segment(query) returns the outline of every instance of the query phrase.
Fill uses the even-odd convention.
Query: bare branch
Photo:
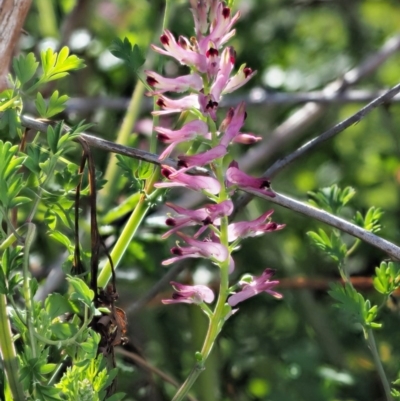
[[[326,110],[326,106],[313,103],[308,103],[293,114],[284,122],[268,135],[268,139],[252,149],[238,162],[244,170],[250,170],[256,166],[267,162],[286,144],[299,136]],[[400,49],[400,34],[385,43],[380,50],[369,57],[359,66],[349,71],[341,78],[326,86],[323,91],[328,95],[342,92],[359,81],[366,76],[370,74],[375,70],[394,53]]]
[[[383,95],[377,98],[361,109],[356,113],[326,131],[322,134],[314,138],[287,156],[277,161],[265,171],[264,176],[271,178],[295,160],[301,157],[310,150],[329,139],[340,133],[352,125],[357,123],[362,119],[370,112],[377,107],[387,102],[400,92],[400,83]]]
[[[0,92],[7,88],[7,76],[11,60],[14,53],[15,46],[20,36],[23,24],[26,16],[31,4],[31,0],[2,0],[0,7],[0,87]]]
[[[325,211],[295,200],[284,195],[277,193],[275,197],[269,197],[254,191],[247,190],[247,192],[253,195],[267,200],[271,202],[320,221],[338,229],[364,241],[386,253],[396,260],[400,260],[400,248],[389,241],[382,238],[370,232],[343,219],[333,215]]]
[[[356,89],[347,91],[343,93],[335,93],[329,94],[323,91],[295,92],[297,93],[285,92],[270,92],[260,87],[254,89],[248,94],[232,96],[225,99],[220,103],[220,107],[236,107],[239,103],[244,102],[248,105],[255,105],[259,106],[264,105],[281,105],[302,104],[310,102],[325,104],[365,103],[371,101],[377,97],[383,95],[387,91],[382,89],[373,91]],[[126,110],[129,103],[129,98],[107,97],[74,97],[69,99],[66,103],[66,112],[86,113],[101,108],[118,111]],[[143,111],[152,111],[153,105],[150,99],[143,99]],[[26,104],[26,110],[29,112],[34,112],[34,104],[31,102]],[[396,103],[400,102],[400,95],[392,97],[391,102]]]
[[[180,384],[174,379],[159,369],[152,365],[140,356],[137,354],[126,350],[120,347],[115,348],[117,354],[124,356],[133,360],[136,364],[140,366],[149,372],[153,373],[159,376],[163,380],[168,383],[169,383],[178,388]],[[198,401],[195,397],[188,395],[188,399],[191,401]]]

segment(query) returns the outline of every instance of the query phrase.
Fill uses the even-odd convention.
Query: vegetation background
[[[400,3],[394,0],[236,0],[235,8],[241,10],[241,18],[236,27],[237,33],[231,43],[237,51],[237,66],[244,63],[259,72],[240,92],[226,98],[226,105],[247,99],[246,130],[263,136],[264,144],[234,149],[234,156],[248,172],[258,176],[276,160],[355,112],[383,90],[399,82],[400,60]],[[361,331],[336,310],[327,292],[330,282],[340,279],[335,264],[311,245],[306,233],[321,226],[318,222],[276,206],[273,220],[287,225],[284,230],[245,242],[236,257],[235,279],[245,272],[259,274],[266,266],[276,269],[284,298],[280,302],[264,294],[246,301],[228,322],[193,392],[199,400],[332,401],[370,401],[383,399],[382,389]],[[162,0],[34,0],[26,20],[18,51],[36,53],[48,47],[61,48],[64,44],[85,61],[87,67],[62,80],[57,89],[71,97],[66,113],[60,117],[73,124],[83,119],[96,125],[90,130],[94,135],[113,141],[125,116],[127,106],[137,82],[133,73],[108,50],[113,39],[127,37],[147,53],[150,43],[157,44],[165,5]],[[344,214],[349,220],[357,210],[364,212],[373,205],[384,210],[380,235],[396,243],[399,237],[400,195],[400,107],[396,101],[374,111],[357,124],[296,162],[273,179],[273,189],[305,201],[307,193],[337,183],[340,187],[351,186],[358,192]],[[193,365],[195,351],[200,348],[207,322],[196,308],[186,305],[164,306],[159,300],[170,296],[169,286],[143,307],[136,303],[167,271],[161,264],[174,240],[161,241],[164,220],[161,213],[163,200],[151,212],[132,242],[117,272],[120,307],[126,310],[129,324],[129,348],[163,371],[182,382]],[[111,185],[100,191],[98,214],[107,245],[111,247],[134,205],[123,203],[136,191],[120,171]],[[170,400],[174,387],[125,356],[117,354],[119,368],[118,389],[127,393],[127,400]],[[400,315],[396,307],[381,310],[382,329],[376,332],[379,350],[388,376],[392,381],[398,377],[400,352]],[[364,243],[348,262],[352,275],[365,277],[363,292],[378,304],[380,299],[368,278],[386,256]],[[59,268],[63,260],[63,248],[46,236],[44,226],[35,245],[35,274],[43,284],[51,270]],[[193,24],[187,1],[170,0],[171,6],[168,28],[176,35],[192,36]],[[141,108],[128,145],[148,150],[151,100],[140,95]],[[327,86],[342,79],[347,72],[361,65],[369,57],[379,61],[363,78],[337,96]],[[179,275],[182,281],[211,281],[217,289],[213,268],[191,261]],[[257,198],[241,214],[253,219],[272,206]],[[303,104],[310,94],[318,101],[318,111],[301,122],[288,123],[295,116],[311,112],[316,104]],[[97,167],[104,175],[110,154],[93,149]],[[166,60],[164,72],[172,76],[183,71],[173,60]],[[160,62],[159,56],[148,52],[146,68],[156,68]],[[167,194],[167,200],[182,203],[195,202],[186,195],[178,201],[175,192]],[[380,57],[380,51],[389,41],[390,57]],[[79,147],[70,157],[79,161]],[[285,120],[290,133],[283,136]]]

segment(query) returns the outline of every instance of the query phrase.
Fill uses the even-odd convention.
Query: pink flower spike
[[[178,245],[172,248],[171,249],[171,253],[178,256],[166,260],[161,263],[164,265],[168,265],[183,259],[190,258],[202,258],[211,259],[216,262],[223,262],[229,257],[229,252],[227,248],[223,245],[219,243],[208,240],[204,241],[200,241],[187,236],[182,233],[178,232],[178,235],[190,246],[186,247],[182,247]]]
[[[187,39],[184,44],[181,38],[178,44],[171,32],[167,30],[165,30],[163,35],[159,38],[165,49],[164,50],[154,45],[151,45],[152,49],[157,52],[161,54],[173,57],[183,65],[194,66],[199,72],[204,73],[207,71],[207,62],[206,58],[204,54],[200,54],[192,50],[188,49],[188,43]]]
[[[179,161],[178,163],[178,167],[184,167],[181,171],[185,171],[193,167],[202,167],[210,163],[219,158],[223,157],[227,152],[226,146],[219,145],[205,152],[194,155],[187,156],[185,155],[178,156]]]
[[[155,183],[155,188],[181,187],[185,187],[191,189],[195,191],[203,191],[203,190],[215,195],[220,192],[221,186],[219,182],[215,178],[207,176],[194,175],[190,175],[177,171],[171,167],[167,166],[162,166],[161,173],[164,177],[168,179],[170,182]]]
[[[204,122],[200,120],[193,120],[186,124],[179,130],[172,130],[167,128],[161,127],[155,127],[154,129],[158,134],[158,138],[161,142],[165,143],[170,144],[162,153],[159,158],[160,161],[168,157],[177,144],[195,139],[199,135],[206,136],[208,132],[208,125]]]
[[[229,80],[222,92],[223,95],[229,93],[230,93],[236,90],[248,82],[256,73],[256,71],[254,71],[250,68],[245,66],[245,64],[240,67],[240,68],[238,72],[232,77]]]
[[[189,90],[200,91],[203,87],[203,82],[201,77],[197,74],[191,74],[174,78],[166,78],[152,71],[145,71],[147,78],[147,83],[157,91],[153,92],[157,94],[162,93],[169,91],[174,92],[185,92]]]
[[[256,191],[260,193],[271,197],[275,197],[275,195],[270,188],[270,181],[266,178],[254,178],[239,170],[237,162],[233,161],[230,165],[226,172],[226,180],[228,186],[235,186],[242,190],[251,189]]]
[[[200,304],[204,302],[209,303],[213,302],[214,298],[214,294],[211,289],[203,285],[192,285],[194,286],[185,285],[172,281],[170,283],[173,287],[175,291],[172,295],[172,299],[167,299],[160,301],[164,304],[186,303],[189,304]]]
[[[241,102],[235,109],[232,117],[226,128],[225,134],[223,136],[220,142],[221,145],[228,146],[231,142],[239,133],[240,128],[243,126],[246,116],[245,107],[245,103]]]
[[[243,281],[238,282],[242,287],[241,291],[237,293],[232,295],[228,300],[228,304],[233,307],[239,303],[262,292],[266,292],[278,299],[282,299],[283,295],[271,289],[279,283],[279,281],[269,281],[271,277],[275,274],[275,270],[271,269],[265,269],[261,276],[257,277],[252,277],[251,282]]]
[[[164,115],[174,113],[179,113],[186,110],[193,108],[200,109],[199,99],[198,101],[198,95],[194,94],[193,95],[189,95],[179,99],[171,99],[166,97],[162,95],[159,95],[156,103],[162,110],[157,110],[152,112],[153,115]]]
[[[228,229],[228,241],[232,242],[238,239],[238,238],[242,239],[248,237],[253,237],[261,235],[267,232],[270,232],[280,230],[286,226],[283,224],[278,224],[270,221],[269,218],[272,214],[274,210],[269,210],[258,218],[254,220],[250,221],[237,222],[229,224]],[[266,219],[268,221],[265,223]]]

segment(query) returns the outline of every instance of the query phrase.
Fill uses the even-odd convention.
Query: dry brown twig
[[[31,4],[31,0],[3,0],[0,7],[0,88],[0,92],[7,88],[7,77],[12,57],[13,57],[16,45],[20,37],[22,31],[22,27]]]

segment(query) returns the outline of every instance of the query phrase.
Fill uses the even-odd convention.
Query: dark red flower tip
[[[175,255],[180,256],[182,255],[182,251],[181,248],[177,247],[172,247],[174,248],[171,248],[170,252]]]
[[[224,7],[222,11],[222,14],[225,19],[229,18],[230,16],[230,8],[228,7]]]
[[[163,34],[162,36],[161,34],[160,40],[162,44],[167,46],[168,44],[169,46],[169,40],[167,36],[168,35]]]
[[[230,60],[231,64],[235,64],[236,58],[236,52],[233,47],[229,47],[229,52]]]
[[[245,112],[244,115],[244,120],[248,119],[247,118],[247,112]]]
[[[177,166],[180,168],[184,168],[188,167],[188,165],[184,160],[180,160],[177,162]]]
[[[164,99],[159,98],[156,102],[157,105],[162,108],[166,106],[164,101],[162,100]]]
[[[276,230],[277,226],[277,224],[278,223],[273,222],[269,223],[269,229],[274,230]]]
[[[270,188],[270,181],[266,180],[265,180],[261,183],[260,188],[261,189],[265,188],[268,189]]]
[[[207,50],[206,55],[207,58],[212,57],[218,56],[219,54],[218,50],[214,48],[211,47],[211,48]]]
[[[152,77],[148,76],[146,80],[147,83],[151,86],[153,86],[158,83],[158,81]]]
[[[230,109],[228,111],[227,115],[227,119],[229,119],[229,123],[232,118],[233,118],[234,114],[234,107],[230,107]]]
[[[173,293],[172,295],[172,299],[174,299],[174,300],[186,298],[186,297],[181,294],[177,293]]]
[[[204,225],[208,225],[213,223],[213,222],[209,216],[205,218],[202,222]]]
[[[165,222],[166,225],[169,226],[173,227],[176,226],[176,220],[172,218],[167,218]]]
[[[213,101],[210,99],[206,106],[206,110],[216,108],[218,107],[218,102]]]
[[[245,67],[243,71],[245,76],[245,78],[246,78],[253,73],[253,70],[249,67]]]
[[[171,174],[171,171],[170,170],[166,168],[162,168],[161,170],[161,174],[166,178],[168,179]]]
[[[178,43],[182,48],[186,50],[188,46],[187,47],[187,43],[185,39],[183,38],[185,37],[179,36],[178,41]]]
[[[169,138],[166,134],[158,133],[157,135],[157,139],[161,141],[162,142],[164,142],[168,140]]]

